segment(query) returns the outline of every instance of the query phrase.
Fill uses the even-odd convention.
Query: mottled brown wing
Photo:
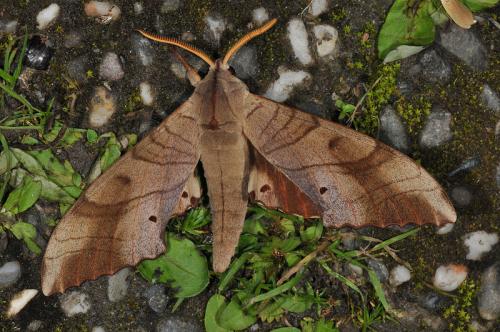
[[[126,266],[134,266],[142,260],[155,257],[165,251],[162,233],[167,222],[173,214],[179,213],[189,207],[189,202],[196,202],[200,194],[199,184],[194,176],[194,171],[200,156],[199,147],[198,108],[192,100],[188,100],[138,144],[95,181],[90,186],[67,213],[57,226],[50,239],[43,259],[41,271],[43,293],[47,296],[56,292],[62,292],[69,287],[80,285],[83,281],[95,279],[103,274],[111,274]]]
[[[456,221],[456,213],[445,192],[435,180],[420,166],[403,154],[367,136],[337,124],[294,109],[255,95],[249,95],[246,101],[244,133],[250,142],[269,163],[282,173],[313,201],[319,205],[324,223],[328,226],[340,227],[346,225],[356,227],[371,225],[377,226],[432,223],[438,225]]]

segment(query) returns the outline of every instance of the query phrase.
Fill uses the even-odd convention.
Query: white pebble
[[[127,295],[129,283],[127,280],[131,272],[131,268],[124,268],[115,273],[115,274],[108,277],[108,286],[107,291],[108,299],[112,302],[118,302],[123,299]]]
[[[226,28],[226,23],[224,19],[214,16],[208,16],[205,18],[206,28],[205,39],[210,40],[208,41],[213,41],[218,45],[221,37]]]
[[[113,97],[107,89],[103,87],[97,87],[95,94],[91,101],[90,111],[89,118],[89,123],[91,127],[96,128],[101,127],[108,123],[112,116],[116,110],[115,102]]]
[[[293,71],[287,70],[282,72],[281,72],[279,77],[268,89],[264,95],[265,97],[278,102],[282,102],[288,99],[291,93],[295,87],[303,83],[307,79],[311,78],[310,74],[304,71]]]
[[[455,225],[454,223],[449,223],[441,227],[437,230],[437,234],[442,235],[449,233],[452,231]]]
[[[410,270],[406,267],[402,265],[397,266],[391,270],[390,275],[389,281],[392,286],[396,287],[410,280],[411,278],[411,274]]]
[[[147,82],[144,82],[140,83],[140,96],[143,104],[147,106],[151,106],[154,102],[154,96],[151,85]]]
[[[144,9],[143,4],[140,2],[135,2],[133,6],[134,10],[134,13],[137,15],[139,15],[143,13]]]
[[[187,73],[184,67],[181,63],[177,62],[173,62],[170,66],[170,69],[174,75],[178,78],[182,80],[186,79],[186,75]]]
[[[46,28],[52,23],[55,21],[58,16],[60,12],[60,7],[57,3],[52,3],[52,4],[45,8],[39,12],[36,18],[38,24],[37,27],[38,29],[42,30]]]
[[[312,0],[312,1],[309,7],[309,13],[313,16],[318,16],[327,11],[329,4],[329,0]]]
[[[466,258],[470,260],[480,260],[483,254],[488,252],[498,243],[499,239],[497,233],[488,233],[484,231],[478,231],[469,233],[464,236],[464,245],[468,248],[468,252]]]
[[[97,326],[92,328],[92,332],[106,332],[104,328],[100,326]]]
[[[112,22],[110,21],[115,21],[120,17],[121,13],[121,9],[117,6],[113,4],[108,2],[96,1],[90,1],[84,5],[84,10],[86,15],[90,17],[96,17],[100,23],[106,24]]]
[[[78,314],[82,313],[86,313],[90,310],[91,306],[89,299],[87,294],[76,291],[73,291],[67,294],[66,293],[61,296],[60,303],[61,308],[67,317],[71,317]]]
[[[10,302],[9,305],[6,315],[9,319],[10,318],[14,317],[18,313],[37,295],[38,291],[39,290],[33,289],[25,289],[20,292],[16,293]]]
[[[269,16],[267,11],[264,7],[261,7],[254,9],[252,13],[253,22],[254,22],[256,26],[261,26],[261,25],[269,20]]]
[[[333,26],[327,25],[318,25],[313,28],[314,34],[316,38],[316,44],[317,52],[320,57],[324,57],[333,54],[336,49],[338,38],[338,32]]]
[[[295,55],[301,64],[306,65],[311,64],[313,60],[310,52],[309,47],[308,37],[304,22],[297,18],[290,20],[287,28],[288,32],[288,37]]]
[[[117,54],[112,52],[107,52],[104,56],[99,68],[99,73],[101,78],[112,81],[120,80],[124,76],[124,72],[119,58]]]
[[[0,20],[0,36],[3,34],[15,33],[17,28],[18,22],[17,20],[8,21],[4,21]]]
[[[21,266],[19,262],[17,261],[11,261],[4,264],[0,267],[0,288],[3,288],[8,287],[13,285],[18,281],[21,276]]]
[[[435,287],[441,290],[450,292],[458,288],[462,282],[466,279],[468,272],[468,268],[463,265],[454,264],[450,264],[445,266],[443,265],[439,267],[436,271],[434,276],[433,283]]]

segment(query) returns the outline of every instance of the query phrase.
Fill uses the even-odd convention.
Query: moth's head
[[[152,40],[176,46],[186,50],[194,54],[203,60],[209,65],[211,70],[221,70],[225,71],[230,69],[228,61],[236,54],[238,50],[252,39],[264,33],[277,23],[277,19],[272,19],[259,28],[252,31],[243,36],[239,41],[234,44],[222,59],[212,60],[206,53],[191,45],[182,41],[175,39],[176,38],[165,37],[149,33],[142,30],[136,30],[145,37]]]

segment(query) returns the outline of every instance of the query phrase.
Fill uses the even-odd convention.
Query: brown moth
[[[195,89],[190,98],[186,101],[138,144],[95,181],[91,185],[57,225],[48,244],[41,268],[43,294],[49,295],[98,277],[158,256],[166,250],[162,235],[169,219],[196,204],[202,192],[194,174],[195,168],[200,160],[206,177],[213,223],[213,269],[217,272],[224,272],[230,263],[241,234],[249,200],[292,214],[298,214],[307,218],[321,217],[326,226],[337,227],[379,226],[432,223],[439,226],[456,220],[456,214],[443,189],[423,168],[401,153],[367,136],[340,125],[253,94],[248,90],[247,86],[229,71],[228,61],[242,45],[273,26],[277,20],[273,20],[243,37],[221,60],[213,61],[204,53],[182,42],[141,32],[145,37],[181,47],[199,56],[211,66],[208,74],[202,79],[185,63]]]
[[[460,0],[441,0],[443,7],[453,21],[459,26],[465,29],[469,29],[476,21],[470,9],[465,6]]]

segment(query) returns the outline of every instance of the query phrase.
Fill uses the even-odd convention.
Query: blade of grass
[[[408,231],[391,238],[380,243],[379,243],[369,250],[369,252],[377,251],[378,250],[388,246],[392,244],[402,240],[417,233],[419,231],[418,227]]]
[[[374,271],[372,269],[368,268],[367,270],[369,278],[370,281],[375,291],[375,293],[377,297],[382,305],[384,307],[385,311],[391,313],[392,309],[388,302],[386,298],[380,281],[378,277]]]
[[[364,303],[365,300],[364,295],[357,285],[353,283],[353,282],[342,275],[332,270],[326,263],[326,262],[319,261],[319,263],[323,268],[326,272],[353,290],[360,295]]]
[[[221,292],[223,291],[234,277],[237,272],[238,271],[239,271],[246,262],[251,255],[251,253],[249,252],[245,252],[237,259],[232,263],[230,267],[226,273],[221,280],[219,285],[218,287],[218,291]]]
[[[15,70],[13,74],[13,82],[11,82],[11,88],[15,88],[14,87],[20,75],[24,58],[27,48],[28,34],[26,33],[23,39],[23,44],[21,50],[21,52],[18,58],[18,62]]]
[[[247,307],[255,303],[256,303],[270,299],[289,290],[297,284],[301,279],[303,275],[303,271],[297,273],[297,275],[287,282],[267,292],[254,297],[249,300],[245,307]]]

